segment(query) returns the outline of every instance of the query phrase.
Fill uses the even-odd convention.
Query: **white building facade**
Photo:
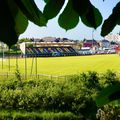
[[[105,36],[105,39],[111,41],[109,42],[113,41],[116,42],[120,42],[120,35],[118,34],[107,34],[109,35]]]

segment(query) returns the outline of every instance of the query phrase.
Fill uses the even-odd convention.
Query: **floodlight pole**
[[[93,46],[94,34],[94,28],[92,31],[92,48],[93,50]]]
[[[92,31],[92,47],[93,49],[93,45],[94,33],[94,28]]]

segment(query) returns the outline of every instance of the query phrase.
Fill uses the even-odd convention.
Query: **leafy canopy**
[[[45,4],[43,12],[39,10],[34,1],[35,0],[0,0],[0,17],[1,15],[0,24],[0,40],[5,43],[10,47],[18,41],[18,39],[19,35],[23,33],[26,29],[28,25],[28,20],[39,26],[46,26],[47,22],[55,17],[60,13],[58,20],[59,26],[66,30],[68,30],[76,27],[80,20],[87,26],[95,29],[102,24],[103,19],[101,14],[99,10],[94,6],[91,4],[90,0],[68,0],[66,5],[63,11],[61,13],[61,8],[62,10],[64,3],[65,5],[65,0],[42,0],[46,3]],[[120,10],[120,2],[118,2],[118,3],[115,8],[114,8],[112,13],[103,23],[102,28],[101,35],[104,36],[111,32],[114,28],[115,26],[120,24],[120,17],[117,15],[120,14],[119,8]]]

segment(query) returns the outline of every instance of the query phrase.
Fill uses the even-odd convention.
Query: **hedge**
[[[36,112],[32,112],[18,111],[0,111],[0,120],[78,120],[82,118],[77,117],[77,116],[70,112],[63,112],[65,113],[59,112],[60,113],[46,112],[40,113]]]
[[[110,84],[115,84],[119,81],[115,74],[114,74],[110,71],[108,71],[108,72],[101,76],[94,72],[81,73],[77,75],[70,76],[69,79],[64,80],[60,81],[54,80],[21,80],[15,79],[3,81],[1,79],[0,84],[0,109],[11,110],[23,110],[29,112],[34,111],[43,112],[43,111],[56,113],[69,111],[70,112],[78,116],[91,119],[91,120],[95,120],[96,118],[97,107],[95,101],[95,97],[98,92],[104,87]],[[112,78],[109,80],[107,79]]]

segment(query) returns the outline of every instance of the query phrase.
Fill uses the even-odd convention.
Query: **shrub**
[[[9,111],[1,110],[0,113],[0,120],[12,120],[12,117]]]
[[[78,117],[72,113],[70,112],[63,112],[65,113],[59,112],[60,113],[46,112],[40,113],[36,112],[32,112],[18,111],[0,111],[0,120],[78,120],[81,118],[79,117]]]
[[[77,75],[69,76],[68,79],[60,81],[52,80],[28,80],[24,81],[20,80],[7,80],[2,82],[1,80],[0,85],[0,109],[15,110],[23,110],[29,112],[33,111],[37,111],[41,112],[46,111],[57,112],[57,113],[61,112],[63,113],[67,111],[68,111],[78,116],[80,116],[84,118],[85,119],[92,119],[92,120],[96,119],[95,116],[97,111],[97,107],[94,100],[95,96],[101,89],[101,83],[104,85],[108,84],[107,80],[109,79],[109,75],[112,77],[110,77],[113,84],[114,79],[116,81],[118,80],[116,76],[115,75],[111,73],[104,75],[101,77],[95,72],[89,72],[85,73],[82,73]],[[103,81],[100,79],[104,79],[104,84],[100,81]],[[17,113],[16,117],[19,114]]]
[[[117,73],[114,72],[110,70],[107,71],[107,72],[102,75],[101,80],[103,80],[103,87],[105,87],[109,85],[114,85],[118,83],[119,81],[119,77],[118,79]]]
[[[119,114],[120,112],[120,107],[118,106],[108,105],[104,105],[103,107],[98,109],[97,112],[96,117],[98,118],[96,119],[103,120],[119,120],[120,118]]]

